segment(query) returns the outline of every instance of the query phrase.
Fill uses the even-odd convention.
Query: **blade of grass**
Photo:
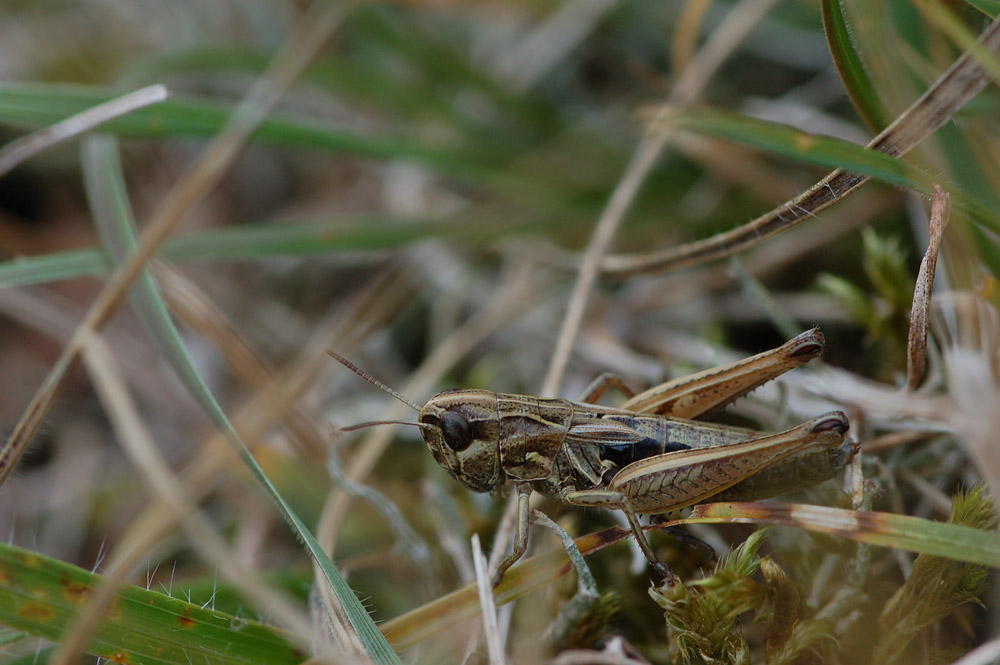
[[[169,93],[163,85],[152,85],[109,100],[102,104],[86,108],[84,111],[11,142],[0,149],[0,177],[22,162],[58,143],[92,130],[98,126],[110,122],[113,118],[128,114],[138,109],[164,101]]]
[[[242,664],[295,665],[305,659],[305,654],[288,641],[281,631],[258,622],[208,609],[159,593],[129,585],[120,589],[114,601],[115,618],[102,623],[87,645],[87,652],[116,662],[129,662],[135,665],[191,665],[190,647],[196,643],[199,657],[217,665],[238,665]],[[100,576],[64,562],[0,543],[0,568],[4,582],[0,587],[0,623],[57,642],[103,580]]]
[[[151,278],[144,270],[140,275],[138,287],[133,293],[134,305],[147,330],[187,388],[216,427],[225,434],[253,474],[277,505],[324,572],[368,651],[379,662],[394,663],[398,660],[351,589],[305,525],[283,498],[257,463],[195,367]],[[116,145],[108,138],[95,138],[85,144],[85,173],[88,177],[88,190],[98,196],[107,193],[111,198],[95,206],[95,216],[108,248],[119,262],[136,249],[137,241]]]
[[[862,175],[890,184],[910,188],[930,198],[935,194],[935,186],[940,179],[886,153],[833,137],[806,133],[790,126],[719,110],[700,109],[696,110],[680,110],[664,119],[665,131],[680,129],[721,138],[760,149],[779,156]],[[957,188],[953,190],[955,201],[976,214],[979,219],[993,229],[1000,230],[1000,217],[989,204],[970,193]]]
[[[47,283],[87,276],[95,276],[109,273],[113,266],[106,253],[99,249],[83,249],[57,252],[31,257],[19,257],[0,263],[0,287],[11,287]]]
[[[379,159],[404,158],[417,160],[451,175],[482,176],[482,170],[477,161],[457,159],[447,152],[424,147],[403,137],[380,137],[364,136],[306,120],[279,116],[272,116],[262,122],[252,135],[252,140],[266,143],[325,150]],[[138,110],[128,115],[112,119],[102,126],[103,131],[124,137],[147,138],[211,137],[222,129],[233,112],[232,104],[176,95],[157,106]],[[44,84],[0,84],[0,122],[14,126],[32,129],[61,121],[116,98],[114,91],[93,87]]]
[[[290,639],[295,639],[303,649],[309,649],[310,621],[294,604],[268,586],[254,571],[244,566],[211,525],[198,511],[186,493],[185,488],[153,441],[126,386],[119,364],[108,345],[98,333],[83,338],[81,354],[97,393],[119,442],[149,488],[168,505],[175,518],[185,530],[196,550],[215,565],[218,571],[258,607],[267,609],[278,623],[288,628]],[[113,602],[120,579],[110,578],[101,581],[60,641],[60,646],[53,658],[54,665],[68,665],[74,662],[94,632],[105,621],[114,618]],[[130,660],[129,654],[125,654],[123,663]]]
[[[375,63],[364,62],[359,58],[351,61],[339,54],[336,58],[318,58],[303,75],[303,79],[335,94],[339,98],[347,98],[356,103],[389,114],[394,118],[436,118],[450,126],[460,125],[464,119],[455,106],[428,94],[425,82],[402,76]],[[260,74],[265,69],[270,57],[268,53],[249,50],[217,48],[194,49],[160,55],[130,68],[124,79],[132,81],[158,80],[171,75],[199,76]]]
[[[526,96],[515,96],[493,84],[472,84],[500,113],[501,123],[492,114],[487,118],[464,112],[449,96],[453,90],[469,85],[467,76],[458,70],[468,68],[464,63],[459,69],[448,67],[432,74],[414,54],[401,53],[407,65],[405,69],[386,68],[383,59],[375,60],[361,53],[349,59],[343,53],[334,58],[322,58],[313,63],[303,78],[341,99],[346,99],[398,120],[439,122],[462,133],[465,144],[477,143],[476,150],[491,149],[506,155],[524,145],[525,136],[557,131],[561,122],[555,108]],[[157,80],[171,74],[202,76],[209,72],[260,73],[268,60],[266,54],[250,51],[217,49],[198,49],[165,55],[143,63],[131,69],[125,79],[138,81]],[[360,28],[374,42],[385,37]],[[399,52],[395,44],[389,44],[387,52]],[[423,75],[414,75],[413,68],[422,70]],[[414,36],[411,31],[405,38],[411,42]],[[435,39],[434,35],[423,34],[424,39]],[[440,46],[447,49],[448,45],[441,41]]]
[[[975,8],[990,18],[995,19],[1000,13],[1000,1],[996,0],[966,0],[967,4]]]
[[[361,216],[323,221],[283,222],[265,223],[200,231],[175,237],[164,243],[161,253],[165,258],[178,263],[197,262],[241,261],[290,256],[329,255],[336,252],[358,252],[396,249],[428,238],[443,238],[466,246],[481,247],[504,237],[559,227],[565,220],[533,220],[515,221],[505,218],[495,220],[477,215],[477,223],[471,225],[466,217],[440,221],[394,218],[382,216]],[[0,288],[52,282],[78,277],[102,275],[111,271],[113,265],[102,248],[60,251],[33,257],[20,257],[0,263]]]
[[[927,353],[928,319],[939,248],[944,228],[948,221],[950,212],[950,199],[948,194],[938,188],[934,197],[929,222],[930,228],[928,246],[922,259],[916,279],[910,316],[907,350],[907,388],[912,391],[918,387],[926,369]]]
[[[565,214],[567,207],[588,193],[586,183],[560,182],[556,188],[545,178],[523,176],[505,168],[512,156],[510,141],[502,151],[493,150],[488,154],[475,142],[454,141],[451,147],[434,147],[414,141],[403,135],[371,136],[343,130],[310,120],[274,115],[262,121],[248,139],[266,144],[319,150],[383,160],[400,159],[411,160],[462,181],[484,185],[522,204],[528,201],[539,207]],[[122,137],[151,138],[184,138],[213,136],[224,127],[234,108],[230,103],[174,95],[163,103],[110,121],[101,128]],[[18,127],[31,128],[58,121],[114,97],[114,92],[103,89],[78,86],[0,84],[0,122]],[[491,164],[489,154],[496,154]]]
[[[841,0],[822,0],[822,14],[824,29],[831,54],[839,75],[852,103],[862,119],[870,130],[876,133],[884,128],[890,122],[890,115],[884,105],[861,59],[851,35],[843,10]]]
[[[13,632],[3,636],[0,640],[0,647],[5,647],[28,637],[30,633],[22,632]]]

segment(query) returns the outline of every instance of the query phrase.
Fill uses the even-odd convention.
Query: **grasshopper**
[[[592,383],[578,402],[472,389],[447,390],[430,398],[421,408],[333,352],[329,354],[363,378],[386,391],[418,412],[417,425],[433,458],[459,482],[476,492],[490,492],[512,483],[519,499],[513,550],[499,565],[494,582],[525,553],[528,541],[530,493],[536,490],[567,504],[622,510],[647,561],[669,581],[674,576],[654,555],[637,516],[667,513],[706,500],[756,500],[813,485],[833,477],[848,464],[859,448],[845,437],[849,424],[844,412],[830,412],[781,433],[768,434],[745,428],[712,424],[693,420],[721,408],[768,381],[821,355],[826,341],[815,328],[774,349],[742,360],[665,383],[635,395],[615,375],[604,374]],[[611,386],[621,390],[628,398],[619,409],[593,404]],[[342,429],[346,431],[395,421],[380,421]]]

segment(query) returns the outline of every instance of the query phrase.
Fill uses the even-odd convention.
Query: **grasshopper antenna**
[[[358,367],[343,357],[329,349],[326,353],[359,376],[378,388],[386,392],[401,402],[407,405],[417,412],[421,411],[420,407],[362,370]],[[416,423],[390,423],[393,424],[418,424]],[[390,424],[388,421],[384,424]]]
[[[345,432],[350,432],[374,426],[389,425],[407,425],[420,427],[422,429],[434,429],[433,426],[425,423],[404,421],[387,420],[375,421],[366,422],[346,427],[338,427],[337,431],[342,433]]]

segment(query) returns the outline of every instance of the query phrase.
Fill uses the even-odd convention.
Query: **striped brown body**
[[[508,482],[528,482],[536,490],[563,501],[580,491],[620,487],[625,479],[615,479],[624,468],[674,452],[726,447],[765,436],[756,430],[634,412],[589,404],[480,390],[448,390],[430,398],[421,410],[418,421],[431,426],[421,431],[434,459],[456,479],[476,492],[492,492]],[[734,456],[739,468],[723,469],[709,459],[683,477],[674,472],[672,486],[652,480],[634,485],[630,494],[637,513],[644,514],[663,512],[689,505],[688,496],[706,497],[704,486],[711,483],[724,500],[752,500],[790,491],[826,480],[842,470],[853,455],[851,444],[843,445],[843,431],[834,443],[826,441],[801,455],[778,447],[769,454]],[[843,414],[827,416],[827,426],[837,430]],[[700,485],[699,491],[689,492],[685,485]],[[726,474],[739,481],[727,484]]]
[[[849,425],[843,412],[832,412],[812,419],[788,431],[771,434],[696,421],[777,376],[822,354],[824,338],[817,330],[808,330],[777,348],[731,364],[665,383],[630,398],[618,409],[592,403],[612,384],[629,393],[613,376],[597,380],[580,403],[482,390],[450,390],[437,394],[420,407],[417,424],[434,459],[458,481],[477,492],[493,491],[510,482],[518,492],[518,517],[513,551],[499,566],[496,579],[526,551],[530,493],[536,490],[573,505],[622,509],[645,556],[665,575],[671,574],[655,557],[636,515],[663,513],[712,498],[719,500],[751,500],[788,492],[826,480],[842,470],[857,451],[857,445],[844,439]],[[362,375],[412,406],[418,407],[354,368]]]

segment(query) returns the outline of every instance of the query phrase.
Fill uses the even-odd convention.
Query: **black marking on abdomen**
[[[613,463],[620,469],[636,461],[665,453],[690,449],[690,447],[682,444],[667,442],[666,446],[656,439],[645,437],[637,443],[621,443],[605,444],[601,446],[599,454],[600,458]]]

